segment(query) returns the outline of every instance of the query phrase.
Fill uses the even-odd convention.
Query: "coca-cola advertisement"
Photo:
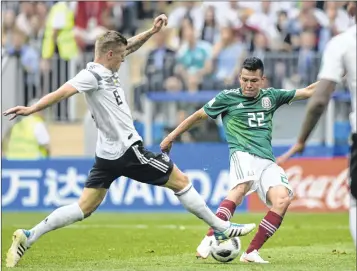
[[[293,159],[287,162],[282,166],[286,172],[289,182],[293,188],[294,192],[294,198],[289,208],[289,211],[308,212],[306,211],[317,212],[336,212],[348,210],[350,197],[348,183],[349,174],[348,169],[348,159],[344,158],[333,158],[329,159]],[[248,211],[262,211],[268,209],[261,202],[257,195],[254,193],[248,198]]]

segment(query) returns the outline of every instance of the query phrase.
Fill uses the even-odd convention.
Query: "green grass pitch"
[[[112,270],[148,270],[152,271],[171,270],[264,270],[285,271],[300,270],[343,271],[356,270],[356,252],[349,231],[347,213],[331,214],[304,214],[288,213],[284,222],[276,234],[268,241],[260,252],[261,256],[272,263],[265,265],[240,263],[239,258],[227,264],[218,263],[212,258],[205,260],[196,260],[194,251],[204,235],[207,228],[203,222],[197,219],[192,215],[184,213],[138,213],[134,214],[112,213],[100,213],[94,214],[86,220],[64,229],[49,233],[41,238],[26,254],[15,269],[9,269],[5,267],[5,257],[7,250],[11,243],[11,234],[18,228],[28,228],[44,218],[46,214],[42,213],[4,213],[2,217],[2,270],[64,271],[95,270],[107,271]],[[232,221],[244,223],[252,222],[259,223],[264,214],[241,214],[237,213]],[[254,233],[241,238],[243,249],[247,247]]]

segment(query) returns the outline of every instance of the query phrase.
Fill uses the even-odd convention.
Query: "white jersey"
[[[351,95],[352,111],[350,115],[350,119],[352,130],[352,132],[356,133],[356,113],[357,115],[356,106],[356,64],[356,24],[344,32],[331,39],[327,45],[323,55],[322,66],[319,75],[319,79],[325,79],[333,81],[337,83],[341,82],[342,78],[346,73],[348,85]]]
[[[101,158],[110,160],[114,160],[120,158],[132,144],[138,141],[142,141],[142,139],[134,128],[133,121],[130,110],[125,98],[123,90],[120,83],[118,72],[113,72],[98,63],[90,62],[85,69],[81,71],[72,79],[67,82],[77,89],[80,93],[84,93],[90,111],[98,129],[98,136],[96,148],[96,155]]]

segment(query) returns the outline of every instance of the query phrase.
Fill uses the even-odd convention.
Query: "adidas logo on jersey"
[[[238,108],[244,108],[244,106],[241,102],[237,107]]]

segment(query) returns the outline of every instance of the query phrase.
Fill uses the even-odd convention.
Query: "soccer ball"
[[[241,243],[239,238],[238,237],[234,237],[224,241],[219,241],[217,240],[212,244],[211,249],[211,254],[214,259],[220,262],[229,262],[235,259],[239,254],[241,247]]]

